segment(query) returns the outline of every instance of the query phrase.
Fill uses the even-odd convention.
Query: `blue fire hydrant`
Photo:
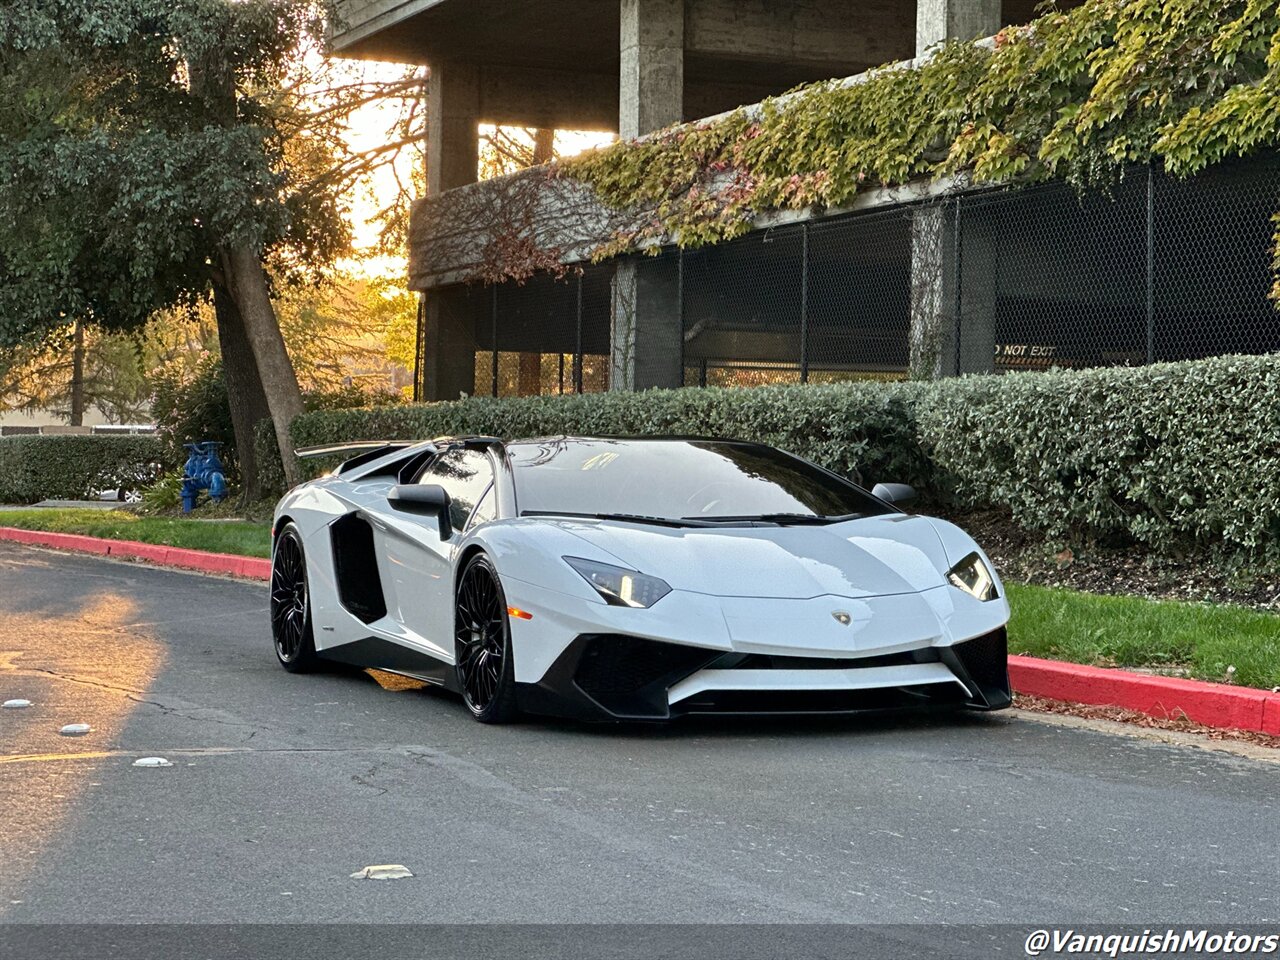
[[[191,453],[185,465],[181,494],[184,513],[190,513],[195,506],[200,492],[207,489],[210,497],[213,501],[220,502],[228,493],[225,475],[225,469],[219,458],[217,450],[222,444],[214,441],[203,441],[184,444]]]

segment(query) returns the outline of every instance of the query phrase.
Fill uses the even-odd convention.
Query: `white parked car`
[[[305,671],[325,659],[402,673],[456,691],[477,720],[503,723],[524,712],[602,719],[661,720],[690,713],[843,712],[917,705],[1000,709],[1010,704],[1005,630],[1010,611],[989,559],[965,532],[946,521],[903,513],[895,503],[911,496],[910,488],[891,484],[867,491],[814,464],[765,445],[727,440],[557,437],[505,443],[493,438],[451,438],[419,443],[371,444],[328,476],[297,486],[281,500],[275,515],[270,610],[276,654],[287,671]],[[303,456],[352,452],[346,447],[300,451]]]
[[[98,498],[103,501],[133,504],[141,503],[143,498],[141,490],[133,487],[118,487],[99,491]]]

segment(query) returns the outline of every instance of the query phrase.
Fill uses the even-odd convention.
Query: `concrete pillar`
[[[653,387],[675,387],[681,384],[681,312],[677,257],[649,258],[630,257],[619,261],[612,284],[610,389],[637,390]],[[619,135],[624,138],[635,138],[684,120],[684,0],[619,0],[621,17],[620,46],[620,98]]]
[[[619,133],[622,138],[634,138],[683,120],[684,56],[684,0],[619,0],[621,17],[620,46],[620,100]]]
[[[917,0],[916,9],[917,28],[916,45],[917,56],[924,54],[932,47],[948,39],[971,40],[994,35],[1003,25],[1001,21],[1002,0]]]
[[[954,359],[946,357],[950,328],[954,325],[955,267],[954,249],[955,235],[948,222],[948,210],[942,205],[932,205],[913,211],[911,225],[911,266],[910,373],[911,379],[932,379],[954,372]]]
[[[993,237],[974,223],[964,224],[963,206],[958,215],[954,202],[916,210],[912,222],[913,277],[911,339],[911,375],[916,380],[970,373],[995,372],[995,312],[998,275],[998,249]],[[960,295],[957,299],[957,280],[960,285]],[[957,245],[957,230],[962,232]]]
[[[960,272],[962,287],[959,324],[952,324],[952,333],[948,340],[954,340],[954,332],[959,332],[959,343],[948,342],[948,355],[955,358],[959,374],[995,372],[996,333],[995,320],[999,248],[988,231],[977,228],[970,219],[969,225],[963,227],[963,241]]]
[[[436,195],[443,191],[475,182],[478,176],[478,131],[480,107],[479,69],[471,64],[438,63],[431,66],[427,86],[427,154],[426,158],[428,195]]]
[[[447,63],[432,64],[426,88],[427,137],[426,162],[427,196],[436,196],[445,191],[476,182],[478,178],[478,151],[480,96],[479,72],[475,66]],[[475,385],[475,344],[474,326],[467,311],[452,301],[452,292],[443,290],[433,290],[422,294],[423,352],[420,398],[425,401],[457,399],[462,393],[473,394]]]
[[[956,243],[955,205],[929,205],[915,211],[912,221],[912,259],[910,349],[910,375],[917,379],[930,379],[959,372],[978,372],[992,367],[994,350],[994,275],[985,275],[981,269],[963,269],[961,315],[956,314],[957,253],[963,265],[965,253]],[[1001,27],[1001,0],[917,0],[917,55],[923,55],[944,39],[975,39],[995,34]],[[973,345],[979,341],[992,341],[991,353],[981,362]],[[959,324],[961,340],[958,344],[954,335]],[[994,265],[994,259],[988,256],[979,260]]]
[[[668,255],[657,258],[632,256],[620,261],[616,269],[612,290],[611,317],[611,357],[610,390],[636,390],[679,387],[682,380],[682,315],[678,256]]]
[[[423,294],[423,365],[421,371],[421,401],[452,400],[475,393],[475,371],[477,344],[475,335],[476,321],[473,302],[476,295],[462,287],[433,290]]]

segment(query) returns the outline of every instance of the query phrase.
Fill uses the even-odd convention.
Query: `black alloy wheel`
[[[292,672],[301,672],[312,669],[317,661],[310,614],[305,560],[301,537],[297,527],[290,522],[278,537],[273,555],[270,601],[270,614],[275,651],[282,666]]]
[[[468,562],[458,583],[455,623],[455,641],[457,679],[464,701],[476,719],[486,723],[505,723],[517,716],[509,623],[505,598],[496,570],[486,555],[478,554]]]

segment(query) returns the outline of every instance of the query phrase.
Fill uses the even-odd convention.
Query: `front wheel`
[[[273,554],[271,579],[270,612],[275,651],[282,666],[290,672],[305,672],[315,669],[318,659],[314,644],[304,550],[300,532],[294,524],[288,523],[278,537]]]
[[[464,701],[474,717],[482,723],[506,723],[517,717],[511,638],[505,598],[495,567],[485,555],[479,553],[466,564],[458,583],[455,620],[455,646],[457,679]]]

